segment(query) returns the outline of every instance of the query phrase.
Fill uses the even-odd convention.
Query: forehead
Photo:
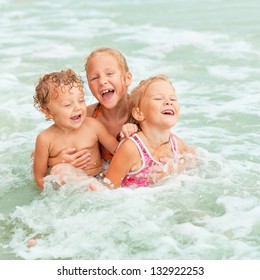
[[[88,71],[89,70],[94,69],[100,67],[106,68],[113,67],[118,67],[120,66],[118,60],[113,55],[105,53],[101,53],[103,54],[97,54],[93,57],[89,59],[87,66]]]
[[[51,84],[51,98],[54,99],[61,99],[68,98],[71,94],[75,95],[84,95],[84,92],[82,86],[80,82],[75,82],[74,80],[74,82],[67,85],[62,83],[59,86]]]
[[[153,81],[150,85],[149,84],[146,90],[146,94],[144,95],[153,95],[157,94],[168,95],[176,95],[176,94],[175,90],[173,86],[169,81],[161,80],[155,80],[157,81]]]

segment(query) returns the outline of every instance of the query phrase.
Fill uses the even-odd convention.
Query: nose
[[[173,101],[169,99],[168,98],[165,102],[165,105],[172,105],[173,103]]]
[[[100,76],[99,83],[100,85],[107,84],[107,80],[105,76]]]
[[[78,102],[77,101],[74,105],[74,111],[78,111],[81,110],[81,104]]]

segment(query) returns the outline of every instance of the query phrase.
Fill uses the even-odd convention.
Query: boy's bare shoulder
[[[55,136],[55,129],[54,125],[51,125],[51,126],[45,129],[38,134],[37,139],[42,141],[46,141],[50,139],[51,137]]]
[[[53,123],[52,125],[51,125],[45,129],[40,132],[40,134],[55,134],[57,130],[57,129]]]
[[[101,127],[105,126],[98,120],[94,118],[90,117],[86,117],[85,120],[84,124],[88,126],[100,127],[103,126]]]

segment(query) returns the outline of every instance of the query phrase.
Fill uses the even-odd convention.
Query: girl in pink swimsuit
[[[146,187],[150,185],[155,183],[159,179],[160,175],[155,172],[157,166],[159,173],[163,169],[165,164],[161,162],[154,159],[149,150],[138,135],[139,134],[133,134],[127,139],[131,139],[134,142],[138,149],[142,160],[142,166],[137,170],[128,172],[121,184],[122,187],[129,187],[134,188],[144,186],[142,187]],[[174,159],[173,163],[177,164],[179,163],[180,155],[178,151],[176,139],[173,134],[170,134],[170,143],[172,151],[172,155]]]
[[[179,106],[175,90],[170,80],[165,75],[157,75],[141,82],[131,93],[129,99],[131,106],[132,118],[132,122],[137,124],[140,130],[121,143],[113,158],[105,176],[104,183],[111,189],[121,187],[145,187],[150,186],[156,183],[166,176],[174,172],[179,171],[179,163],[184,153],[195,153],[195,148],[187,146],[185,142],[171,132],[172,127],[176,124],[179,116]]]

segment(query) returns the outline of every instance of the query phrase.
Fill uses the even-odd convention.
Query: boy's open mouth
[[[70,118],[74,121],[80,121],[81,120],[81,116],[83,115],[80,114],[72,117]]]

